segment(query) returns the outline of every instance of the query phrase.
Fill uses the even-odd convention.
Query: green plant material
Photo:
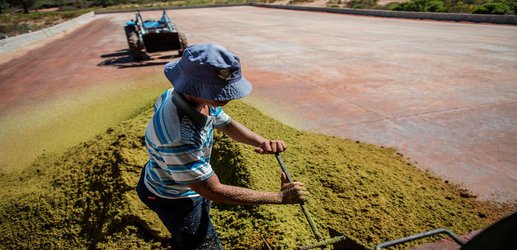
[[[42,29],[61,23],[65,21],[79,16],[91,10],[85,9],[81,10],[69,11],[36,12],[32,12],[28,14],[15,13],[11,13],[5,14],[0,15],[0,36],[4,37],[8,37],[22,34],[35,31]]]
[[[139,0],[135,2],[128,2],[124,4],[113,5],[105,8],[102,10],[125,10],[148,9],[154,9],[158,10],[169,7],[195,6],[206,5],[211,5],[216,4],[220,5],[227,4],[236,4],[254,2],[260,2],[262,1],[244,0],[191,0],[169,1],[160,2],[143,0]],[[263,1],[269,1],[265,0]]]
[[[27,33],[33,30],[37,30],[38,28],[33,26],[33,25],[26,23],[14,23],[10,24],[0,24],[0,38],[4,38],[20,34]],[[48,21],[45,21],[45,25],[47,25],[46,22]]]
[[[441,227],[449,228],[455,232],[462,234],[483,227],[488,222],[484,216],[495,213],[483,210],[494,207],[488,204],[478,203],[472,199],[463,198],[465,191],[447,184],[429,173],[422,172],[409,162],[393,149],[332,137],[295,130],[280,123],[258,115],[256,110],[238,105],[231,105],[224,110],[235,118],[252,129],[271,138],[284,139],[288,145],[288,149],[283,155],[284,161],[294,178],[304,182],[311,193],[312,199],[307,203],[323,233],[327,227],[331,227],[371,249],[377,243]],[[254,179],[247,181],[251,188],[273,190],[279,183],[280,169],[273,156],[257,156],[250,147],[240,145],[242,164]],[[299,242],[306,243],[307,238],[301,237],[308,234],[312,236],[303,217],[298,210],[290,211],[278,206],[263,206],[261,208],[289,221],[302,218],[302,224],[291,225],[304,234],[288,236]],[[289,226],[279,228],[279,232],[289,232]]]
[[[443,0],[413,0],[409,2],[400,3],[397,5],[393,5],[391,6],[391,10],[409,11],[432,12],[446,12],[447,10],[444,4]]]
[[[476,6],[476,5],[472,3],[476,0],[470,0],[472,1],[468,1],[462,2],[464,1],[458,1],[454,3],[447,3],[446,1],[445,8],[448,11],[446,12],[457,13],[472,13]]]
[[[485,14],[504,15],[508,15],[515,14],[514,10],[516,5],[514,2],[512,6],[502,2],[489,2],[475,8],[473,12],[475,14]]]
[[[289,149],[282,156],[293,177],[305,183],[311,194],[308,204],[322,232],[331,227],[369,248],[377,243],[440,227],[446,227],[460,234],[481,228],[508,213],[516,207],[504,208],[472,199],[461,190],[419,170],[393,149],[296,130],[271,119],[248,105],[235,100],[225,108],[226,112],[255,131],[269,138],[284,139]],[[2,248],[13,249],[35,248],[56,249],[133,249],[166,248],[168,233],[157,217],[138,200],[134,188],[147,158],[144,142],[144,132],[153,110],[149,107],[141,114],[108,130],[89,141],[71,148],[62,155],[43,155],[22,173],[1,175],[4,187],[0,195],[0,240]],[[228,206],[216,204],[212,210],[212,217],[225,249],[263,249],[268,246],[277,249],[288,249],[315,242],[298,205]],[[213,167],[223,182],[266,191],[278,191],[280,183],[280,169],[273,156],[255,154],[252,147],[237,143],[217,132],[213,155]]]
[[[387,10],[390,10],[394,11],[398,10],[400,3],[398,2],[392,2],[388,3],[385,7]]]
[[[427,1],[424,6],[423,9],[423,11],[428,12],[447,12],[447,10],[445,6],[443,1],[437,0],[433,0],[435,1]]]
[[[105,7],[114,5],[121,4],[125,3],[127,1],[121,0],[97,0],[92,3],[92,6],[99,6],[105,8]]]
[[[486,2],[483,0],[467,0],[463,1],[457,0],[411,0],[410,2],[401,2],[403,3],[395,2],[390,3],[384,7],[389,10],[400,11],[436,12],[463,13],[486,14],[509,15],[516,14],[515,10],[517,9],[517,1],[513,0]]]
[[[390,4],[388,8],[391,10],[396,11],[419,11],[419,6],[413,1],[409,1],[411,2],[394,3]]]
[[[24,13],[27,14],[28,14],[30,9],[36,4],[37,0],[4,0],[11,6],[16,7],[20,7],[22,8]]]
[[[5,0],[0,0],[0,13],[2,13],[7,9],[9,9],[11,5]]]
[[[41,0],[37,1],[34,7],[34,9],[41,9],[56,8],[60,7],[63,3],[64,1],[46,0]]]
[[[516,13],[517,15],[517,0],[515,0],[509,1],[511,0],[507,1],[508,5],[512,8],[514,16]]]
[[[0,141],[10,146],[3,148],[0,152],[0,172],[19,172],[29,165],[35,158],[43,153],[53,153],[62,154],[66,149],[79,143],[90,139],[103,132],[106,128],[115,126],[121,122],[130,118],[141,112],[151,101],[155,97],[160,94],[167,85],[163,80],[163,76],[159,74],[154,74],[150,76],[125,78],[113,82],[84,83],[84,88],[79,90],[71,91],[45,101],[36,101],[26,100],[27,104],[33,104],[30,108],[6,114],[0,120]]]
[[[365,9],[374,8],[377,4],[378,0],[352,0],[347,2],[346,3],[346,7],[350,8],[361,9]]]
[[[331,8],[338,8],[341,6],[339,4],[329,3],[328,4],[327,2],[326,7]]]
[[[28,169],[19,175],[5,176],[12,189],[8,192],[2,193],[2,201],[0,205],[0,229],[2,233],[0,237],[3,247],[10,249],[44,248],[49,249],[105,248],[116,246],[124,249],[139,247],[149,247],[162,244],[158,241],[164,237],[157,234],[157,239],[151,239],[148,232],[154,232],[151,228],[144,230],[139,229],[145,226],[151,227],[152,223],[140,223],[140,218],[131,213],[132,209],[144,210],[140,215],[145,215],[147,211],[137,202],[132,190],[137,173],[146,160],[146,154],[143,145],[142,131],[145,125],[143,121],[124,123],[116,128],[109,129],[103,135],[99,135],[95,139],[72,148],[64,156],[43,155]],[[139,232],[144,234],[136,236]],[[163,228],[158,227],[162,232]]]
[[[314,0],[291,0],[286,4],[289,5],[297,5],[301,4],[306,3],[314,2]]]

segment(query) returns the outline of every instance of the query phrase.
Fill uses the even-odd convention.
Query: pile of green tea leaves
[[[482,228],[510,213],[513,208],[504,208],[477,200],[460,189],[418,169],[393,149],[296,130],[266,116],[245,103],[237,101],[229,104],[224,110],[234,118],[265,137],[285,140],[289,149],[281,154],[294,179],[304,182],[311,194],[307,205],[325,237],[329,237],[327,228],[332,228],[370,250],[378,243],[441,227],[447,228],[460,235]],[[152,114],[151,108],[141,114],[108,130],[89,141],[71,148],[62,155],[43,155],[21,174],[3,174],[4,189],[0,194],[0,248],[13,249],[37,248],[66,249],[84,248],[103,249],[135,249],[166,248],[168,233],[155,214],[144,206],[137,197],[134,189],[147,156],[144,145],[144,130]],[[298,205],[230,206],[214,204],[211,214],[225,249],[291,249],[296,246],[314,243],[314,237]],[[254,153],[252,147],[237,143],[222,134],[216,134],[216,144],[212,153],[213,166],[222,182],[265,191],[278,191],[280,184],[280,168],[273,155],[261,155]]]

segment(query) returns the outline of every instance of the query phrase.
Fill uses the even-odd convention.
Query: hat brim
[[[169,62],[164,67],[164,74],[174,87],[175,91],[199,98],[218,101],[228,101],[242,98],[250,94],[252,90],[252,86],[250,82],[243,77],[235,81],[229,81],[224,84],[219,83],[201,82],[190,78],[183,73],[179,64],[179,62]]]

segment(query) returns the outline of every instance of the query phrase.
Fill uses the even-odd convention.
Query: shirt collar
[[[182,94],[176,91],[173,91],[172,98],[173,103],[194,122],[201,126],[205,126],[210,119],[210,117],[204,115],[199,112],[193,108],[192,107]]]

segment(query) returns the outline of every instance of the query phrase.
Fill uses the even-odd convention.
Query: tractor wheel
[[[179,32],[178,36],[180,45],[180,48],[178,52],[180,56],[182,56],[184,51],[188,46],[188,42],[186,37],[184,33],[180,32]]]
[[[136,32],[131,32],[128,34],[128,38],[129,52],[133,59],[133,60],[138,61],[145,59],[147,56],[143,49],[144,49],[139,43],[138,36]]]

